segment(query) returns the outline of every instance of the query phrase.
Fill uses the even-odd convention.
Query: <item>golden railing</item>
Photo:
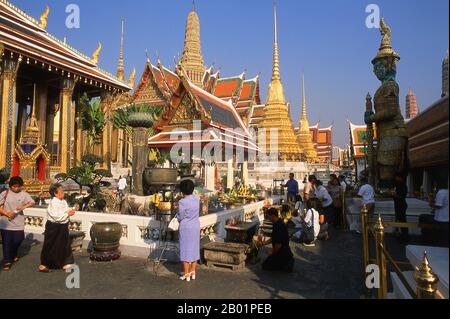
[[[375,264],[378,266],[380,277],[379,287],[377,291],[377,299],[386,299],[388,295],[388,265],[390,264],[404,286],[413,299],[441,299],[442,296],[438,289],[439,278],[433,272],[428,260],[426,252],[424,254],[423,260],[421,265],[415,269],[414,276],[416,284],[416,290],[412,287],[401,270],[400,265],[410,264],[408,263],[395,261],[387,250],[385,243],[385,229],[389,227],[398,228],[422,228],[441,229],[442,227],[431,225],[426,226],[412,223],[384,222],[380,216],[376,222],[372,223],[368,208],[364,205],[361,211],[362,236],[363,242],[363,251],[364,273],[368,265]],[[370,251],[371,235],[375,244],[375,259],[371,259]],[[371,292],[367,291],[370,297]]]

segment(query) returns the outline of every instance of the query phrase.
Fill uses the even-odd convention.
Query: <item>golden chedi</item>
[[[274,5],[274,46],[273,71],[265,108],[264,113],[264,117],[259,130],[266,130],[266,139],[265,152],[268,154],[278,153],[279,159],[285,161],[301,161],[302,153],[295,134],[294,127],[289,112],[289,108],[285,99],[283,85],[282,86],[279,64],[279,57],[277,35],[277,26],[276,3]],[[278,130],[278,141],[271,141],[275,145],[271,145],[270,136],[270,131],[274,129]]]
[[[301,119],[299,125],[299,129],[298,138],[300,146],[302,149],[308,163],[316,163],[319,161],[318,157],[317,152],[313,144],[313,137],[311,133],[310,128],[309,122],[307,116],[306,94],[305,91],[305,81],[303,75],[302,84],[302,96],[303,94],[302,103],[302,114]]]
[[[201,49],[200,30],[200,22],[199,17],[194,8],[193,9],[188,16],[186,27],[185,38],[185,43],[184,48],[183,55],[180,62],[190,80],[199,87],[203,87],[203,77],[205,73],[206,69],[203,58]]]

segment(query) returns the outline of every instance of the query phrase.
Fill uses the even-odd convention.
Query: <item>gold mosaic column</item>
[[[61,154],[61,158],[60,162],[61,168],[61,172],[66,173],[70,170],[71,148],[71,122],[71,113],[72,99],[74,88],[76,84],[76,80],[69,78],[63,79],[61,94],[61,110],[62,114],[61,137]]]
[[[2,64],[3,71],[1,77],[2,92],[1,101],[1,107],[0,140],[0,168],[4,167],[11,168],[12,164],[12,159],[13,149],[15,145],[15,135],[16,101],[16,83],[18,71],[22,57],[20,56],[17,61],[13,58],[4,58]]]

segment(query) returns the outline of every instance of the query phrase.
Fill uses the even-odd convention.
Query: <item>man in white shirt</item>
[[[118,192],[121,197],[125,196],[125,190],[127,186],[127,180],[121,176],[118,183]]]
[[[362,205],[365,205],[369,211],[370,215],[374,213],[375,205],[375,191],[373,187],[369,184],[367,178],[363,177],[361,180],[362,185],[359,190],[358,194],[359,195],[357,196],[362,198]]]
[[[333,200],[327,189],[324,187],[322,182],[320,181],[316,181],[315,186],[315,190],[314,194],[317,199],[319,199],[322,205],[323,213],[325,215],[327,223],[332,224],[334,223],[334,213]]]
[[[347,183],[345,181],[345,176],[341,175],[339,178],[340,184],[341,187],[344,192],[346,191],[347,187]]]
[[[438,191],[435,198],[430,201],[430,205],[434,210],[434,215],[430,214],[422,215],[419,218],[419,225],[436,225],[440,229],[422,228],[422,232],[423,240],[430,244],[440,244],[448,246],[449,240],[449,197],[448,182],[438,185]]]

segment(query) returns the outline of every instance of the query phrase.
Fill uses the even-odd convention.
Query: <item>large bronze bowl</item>
[[[91,238],[93,245],[93,251],[91,254],[91,259],[98,261],[110,261],[119,259],[122,253],[119,251],[120,243],[121,238],[123,229],[121,224],[112,222],[107,223],[95,223],[91,228],[90,232]]]

